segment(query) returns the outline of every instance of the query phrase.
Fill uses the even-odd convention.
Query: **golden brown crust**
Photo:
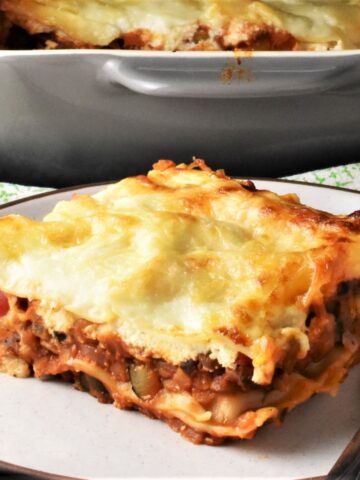
[[[277,219],[281,219],[286,216],[286,220],[298,225],[323,230],[326,239],[330,242],[334,241],[347,243],[351,241],[347,234],[358,234],[360,231],[360,210],[351,213],[347,215],[335,215],[328,212],[318,210],[305,205],[301,204],[298,198],[292,194],[288,194],[280,196],[268,191],[257,190],[253,182],[246,180],[236,180],[226,185],[221,185],[218,190],[218,194],[224,194],[245,189],[249,197],[262,195],[266,201],[265,205],[260,210],[261,214],[265,217]],[[192,163],[188,165],[184,164],[178,165],[171,160],[160,160],[153,165],[153,170],[168,171],[174,174],[180,171],[191,171],[196,169],[213,174],[220,179],[231,180],[222,169],[214,171],[209,168],[203,159],[198,158],[194,158]],[[150,182],[149,177],[141,177]],[[156,185],[152,182],[154,189]]]

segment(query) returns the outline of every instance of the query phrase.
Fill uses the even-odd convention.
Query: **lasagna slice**
[[[0,8],[14,24],[20,25],[32,34],[47,34],[54,49],[54,39],[59,47],[105,47],[166,50],[223,50],[235,48],[253,50],[319,50],[360,48],[360,0],[152,0],[0,0]]]
[[[253,183],[229,178],[221,171],[212,171],[199,159],[189,166],[162,160],[148,174],[125,179],[93,196],[75,195],[71,201],[62,201],[41,222],[13,214],[0,219],[0,287],[1,291],[0,344],[1,370],[17,377],[38,377],[57,376],[74,383],[75,387],[89,392],[103,402],[112,402],[119,408],[135,408],[146,414],[163,420],[194,443],[216,444],[227,438],[248,439],[268,420],[281,421],[285,413],[320,391],[335,394],[350,366],[360,359],[360,212],[347,216],[336,216],[306,207],[292,194],[282,196],[256,189]]]

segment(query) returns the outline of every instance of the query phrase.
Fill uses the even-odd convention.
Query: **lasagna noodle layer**
[[[280,49],[351,49],[360,47],[360,0],[265,0],[261,1],[247,0],[174,0],[170,2],[158,0],[47,0],[0,0],[0,7],[14,22],[23,26],[32,33],[54,32],[61,44],[77,46],[107,46],[119,39],[123,41],[126,48],[135,48],[177,50],[199,49],[210,50],[245,48],[263,50]]]
[[[225,372],[207,357],[178,367],[167,364],[160,360],[140,362],[131,355],[126,346],[116,336],[99,333],[99,339],[94,335],[88,336],[91,325],[78,318],[67,335],[61,332],[48,332],[38,309],[38,302],[31,302],[9,296],[10,310],[2,319],[0,326],[0,368],[8,373],[21,377],[29,376],[31,367],[37,377],[71,373],[78,389],[88,391],[101,401],[110,401],[120,408],[137,408],[153,416],[164,420],[194,443],[218,444],[223,438],[251,438],[257,429],[270,419],[277,420],[287,411],[319,392],[335,394],[349,367],[356,358],[354,346],[344,346],[340,340],[320,361],[298,366],[290,373],[278,373],[270,388],[260,389],[249,381],[249,364],[243,363],[240,369]],[[356,285],[351,294],[336,299],[344,309],[346,303],[360,303]],[[343,321],[344,337],[351,332]],[[353,314],[353,320],[358,320],[360,316]]]

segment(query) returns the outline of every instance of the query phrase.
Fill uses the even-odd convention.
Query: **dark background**
[[[0,181],[30,185],[59,188],[69,186],[119,180],[124,177],[146,173],[159,158],[168,158],[180,163],[190,163],[194,155],[205,159],[208,165],[213,169],[224,168],[228,175],[243,177],[276,178],[328,167],[360,161],[360,144],[355,148],[350,145],[333,145],[329,141],[327,146],[322,144],[317,147],[306,149],[302,148],[287,157],[269,152],[262,155],[250,154],[246,155],[242,154],[223,155],[217,152],[192,152],[190,148],[183,148],[181,152],[173,152],[169,155],[165,155],[166,149],[162,152],[157,150],[144,155],[143,157],[134,159],[134,155],[129,155],[119,151],[115,152],[107,151],[94,155],[84,156],[84,152],[75,151],[69,158],[54,158],[44,159],[34,156],[15,158],[7,153],[0,155]]]

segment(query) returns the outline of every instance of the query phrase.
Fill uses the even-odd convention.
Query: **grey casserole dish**
[[[0,169],[2,179],[31,184],[61,186],[107,180],[143,171],[159,158],[171,158],[178,162],[191,160],[192,156],[203,157],[213,168],[222,167],[233,175],[278,176],[357,160],[360,147],[360,50],[317,52],[175,52],[99,50],[7,51],[0,51],[0,98],[1,110],[0,133]]]

